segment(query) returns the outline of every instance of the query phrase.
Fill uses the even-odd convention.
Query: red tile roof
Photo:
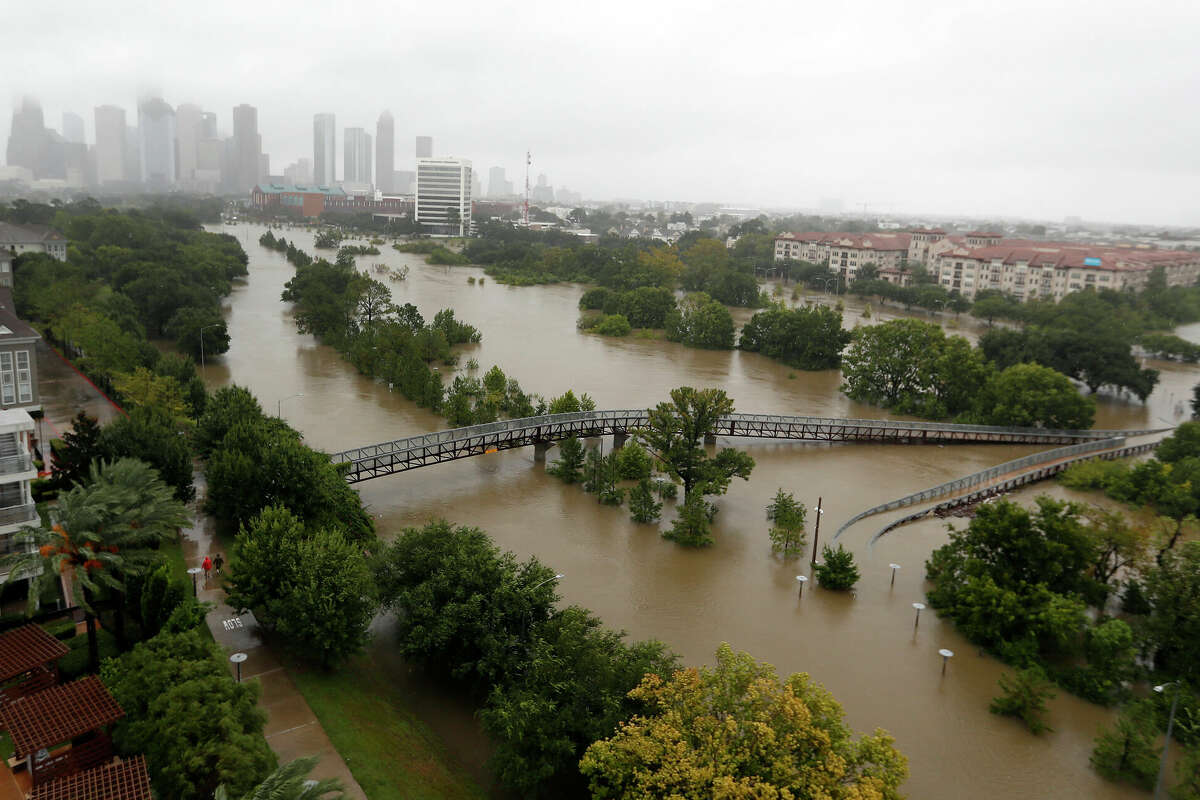
[[[50,635],[38,625],[30,624],[13,630],[0,634],[0,682],[5,682],[30,670],[54,661],[68,654],[69,648],[62,642]]]
[[[0,709],[0,727],[7,731],[12,739],[16,756],[25,757],[43,748],[59,744],[84,733],[98,729],[123,717],[124,713],[97,676],[89,676],[74,682],[53,687],[19,699]]]
[[[150,783],[143,755],[138,755],[121,762],[98,767],[34,787],[30,800],[152,800]]]

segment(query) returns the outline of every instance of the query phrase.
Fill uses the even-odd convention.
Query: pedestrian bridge
[[[346,480],[353,483],[436,464],[526,446],[535,446],[535,458],[542,459],[549,445],[565,439],[613,435],[618,445],[633,432],[648,425],[648,412],[644,409],[581,412],[527,417],[413,436],[331,454],[332,462],[347,465]],[[755,414],[733,414],[719,418],[708,438],[720,436],[831,442],[865,442],[907,444],[1016,444],[1065,445],[1120,436],[1131,437],[1163,432],[1171,429],[1116,431],[1084,430],[1054,430],[904,421]]]

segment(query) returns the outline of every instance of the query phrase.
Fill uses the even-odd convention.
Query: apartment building
[[[1141,290],[1156,267],[1163,266],[1168,286],[1193,285],[1200,276],[1200,253],[1156,250],[1132,247],[1110,247],[1034,241],[1001,240],[984,247],[957,246],[934,255],[930,270],[946,290],[956,291],[970,301],[980,289],[999,290],[1020,300],[1047,299],[1058,301],[1068,294],[1085,289]]]
[[[854,280],[859,269],[868,265],[872,265],[880,269],[899,270],[906,266],[910,241],[909,234],[872,234],[836,234],[828,241],[829,255],[829,269],[839,273],[846,282]]]
[[[18,225],[0,221],[0,250],[6,250],[15,255],[31,252],[43,252],[60,261],[66,261],[68,241],[65,236],[47,226],[30,224]]]
[[[0,557],[15,552],[19,546],[13,536],[24,527],[38,524],[39,519],[31,493],[31,482],[38,477],[33,458],[32,440],[36,423],[24,408],[6,408],[0,411]],[[0,580],[8,579],[8,570],[0,566]]]

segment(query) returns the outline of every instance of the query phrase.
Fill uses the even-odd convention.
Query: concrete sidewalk
[[[271,749],[277,754],[281,765],[299,757],[318,756],[319,760],[311,775],[313,779],[336,778],[341,781],[347,798],[365,800],[366,796],[340,755],[333,746],[313,712],[276,656],[263,642],[259,625],[252,614],[239,615],[225,602],[226,596],[216,575],[205,588],[203,576],[198,576],[198,598],[215,606],[205,620],[216,642],[228,654],[240,651],[248,656],[241,666],[241,680],[258,679],[262,689],[259,704],[269,715],[264,732]],[[228,562],[228,555],[216,539],[210,519],[195,512],[192,526],[182,531],[184,555],[189,567],[200,565],[206,555],[223,554]],[[203,491],[202,480],[197,480],[198,493]],[[235,664],[228,663],[231,673],[236,673]]]

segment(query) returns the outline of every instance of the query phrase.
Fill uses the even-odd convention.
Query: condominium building
[[[472,166],[469,160],[449,157],[439,158],[421,158],[417,160],[416,221],[437,231],[462,236],[471,230],[472,203]]]
[[[333,187],[336,182],[336,124],[335,115],[331,113],[319,113],[314,116],[314,139],[313,180],[318,186]]]
[[[775,261],[794,260],[826,265],[848,282],[854,279],[859,269],[864,266],[872,265],[880,269],[901,270],[907,265],[910,243],[910,234],[872,234],[809,232],[805,233],[785,233],[775,239]]]
[[[15,540],[14,535],[24,527],[38,524],[39,517],[31,493],[31,482],[38,477],[33,455],[34,420],[26,410],[18,407],[0,409],[0,556],[6,556],[17,551],[21,546]],[[8,579],[8,568],[0,565],[0,580]]]

